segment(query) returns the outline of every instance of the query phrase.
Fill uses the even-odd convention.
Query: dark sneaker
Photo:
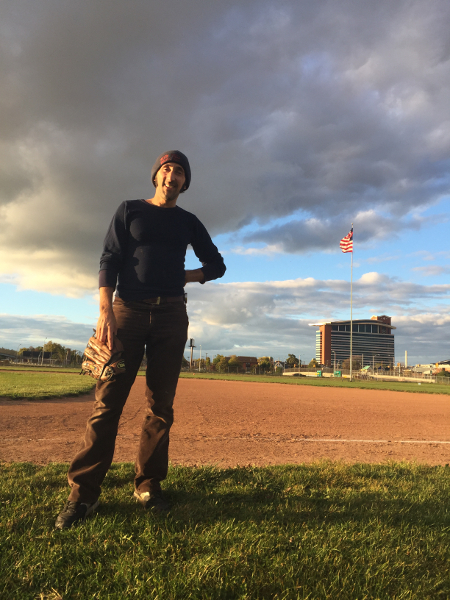
[[[66,529],[79,522],[82,521],[96,510],[99,505],[98,499],[95,503],[89,504],[78,502],[68,501],[63,510],[58,516],[55,523],[55,527],[59,529]]]
[[[143,492],[141,493],[135,490],[134,495],[137,501],[143,505],[145,509],[150,510],[161,513],[168,512],[170,509],[170,505],[164,497],[162,491]]]

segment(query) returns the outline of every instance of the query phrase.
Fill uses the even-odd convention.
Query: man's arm
[[[96,336],[99,341],[107,343],[109,349],[112,351],[114,343],[114,336],[117,332],[117,326],[112,303],[114,288],[110,287],[99,287],[100,299],[100,315],[97,323]]]
[[[212,241],[204,225],[196,217],[196,224],[193,237],[190,241],[195,254],[202,264],[202,268],[193,271],[193,273],[202,272],[202,279],[195,279],[192,281],[198,281],[203,284],[204,283],[221,277],[225,274],[226,268],[223,259],[217,248]]]
[[[197,282],[204,283],[204,273],[202,269],[198,268],[199,269],[191,270],[186,270],[185,273],[185,284],[192,282]]]

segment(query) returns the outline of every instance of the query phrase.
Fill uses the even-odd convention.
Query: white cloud
[[[42,315],[24,316],[4,314],[0,314],[0,346],[18,350],[18,347],[42,346],[47,339],[73,349],[85,350],[87,341],[92,334],[92,327],[88,325],[84,324],[75,323],[64,317]]]
[[[328,319],[348,319],[350,315],[350,286],[348,281],[307,278],[284,281],[229,283],[209,283],[204,286],[188,285],[188,310],[190,321],[189,335],[195,339],[198,353],[201,344],[203,354],[271,355],[277,358],[285,358],[290,351],[309,360],[315,355],[315,328],[309,324]],[[450,356],[450,285],[428,286],[413,284],[373,272],[365,274],[354,282],[353,315],[355,319],[387,314],[391,316],[395,330],[397,355],[401,360],[406,349],[412,362],[427,362]],[[20,343],[24,346],[43,344],[44,337],[82,351],[91,333],[91,325],[76,323],[63,317],[37,316],[25,317],[2,314],[0,318],[0,346],[14,348]]]
[[[450,274],[450,267],[444,267],[437,265],[431,265],[427,266],[421,267],[416,267],[411,270],[418,272],[422,275],[426,277],[435,276],[439,276],[445,274]]]
[[[262,248],[247,248],[240,246],[232,248],[232,252],[239,255],[254,256],[273,256],[282,252],[283,250],[281,245],[268,245]]]
[[[191,324],[191,336],[213,353],[236,353],[236,346],[257,355],[286,353],[298,348],[305,356],[314,355],[315,331],[308,324],[326,319],[348,319],[350,315],[350,286],[348,281],[334,280],[318,280],[309,278],[284,281],[220,284],[212,284],[202,289],[188,287],[188,308]],[[397,351],[402,352],[409,346],[411,360],[419,362],[429,356],[433,357],[450,353],[450,319],[448,305],[450,294],[450,285],[434,286],[423,286],[406,282],[376,273],[367,273],[354,282],[354,318],[367,318],[373,315],[390,314],[393,318],[393,324],[398,327],[396,333]],[[448,302],[446,306],[437,305],[433,311],[426,309],[424,318],[417,314],[420,307],[431,301],[439,303],[442,299]],[[419,345],[425,338],[429,341],[423,346]],[[439,329],[439,335],[434,334]]]

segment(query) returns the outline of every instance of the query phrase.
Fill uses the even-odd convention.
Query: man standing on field
[[[107,382],[97,382],[94,409],[87,423],[84,445],[71,464],[68,475],[71,492],[65,507],[56,520],[55,527],[65,530],[97,509],[102,482],[112,462],[119,419],[145,352],[147,357],[146,388],[147,412],[144,419],[135,467],[135,498],[147,509],[166,511],[169,507],[162,493],[160,482],[166,478],[168,469],[169,430],[173,422],[173,404],[188,328],[184,288],[187,282],[203,283],[223,276],[225,267],[222,257],[202,224],[197,217],[176,205],[180,193],[188,189],[191,179],[191,171],[187,157],[179,151],[168,151],[159,156],[151,170],[151,177],[156,190],[153,199],[124,201],[115,213],[105,239],[99,274],[100,300],[100,314],[95,335],[112,350],[115,335],[123,343],[126,372]],[[194,270],[184,270],[185,254],[189,243],[203,266]]]

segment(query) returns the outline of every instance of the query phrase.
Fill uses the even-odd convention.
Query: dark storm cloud
[[[336,251],[336,238],[346,236],[351,226],[348,220],[340,216],[335,219],[325,218],[315,218],[300,220],[292,220],[288,223],[264,229],[242,236],[242,242],[247,243],[266,243],[269,249],[277,250],[289,253],[300,253],[318,249],[325,251]],[[398,237],[402,231],[410,229],[417,230],[427,222],[433,220],[417,217],[394,220],[381,215],[374,210],[370,210],[356,215],[354,219],[354,243],[372,243],[379,239]],[[246,252],[253,252],[253,248]]]
[[[328,228],[352,221],[355,214],[373,211],[383,228],[365,227],[366,240],[391,232],[393,219],[407,227],[423,225],[410,217],[411,211],[437,201],[449,189],[450,121],[448,114],[450,49],[448,27],[450,4],[445,1],[352,2],[348,0],[284,2],[225,0],[221,3],[171,0],[164,3],[60,0],[16,0],[2,5],[0,32],[1,57],[0,212],[4,226],[0,233],[0,246],[5,253],[4,273],[14,273],[26,285],[45,252],[55,274],[42,279],[40,290],[63,291],[70,280],[70,267],[80,269],[80,293],[93,285],[101,241],[113,211],[123,199],[150,196],[149,166],[162,149],[181,148],[192,160],[192,187],[179,203],[199,215],[213,233],[236,232],[247,223],[265,224],[300,211],[306,221],[298,225],[307,238],[312,221],[325,240]],[[280,235],[288,239],[291,232],[268,228],[245,241],[279,242]],[[289,252],[302,251],[301,244],[285,242],[283,248]]]

